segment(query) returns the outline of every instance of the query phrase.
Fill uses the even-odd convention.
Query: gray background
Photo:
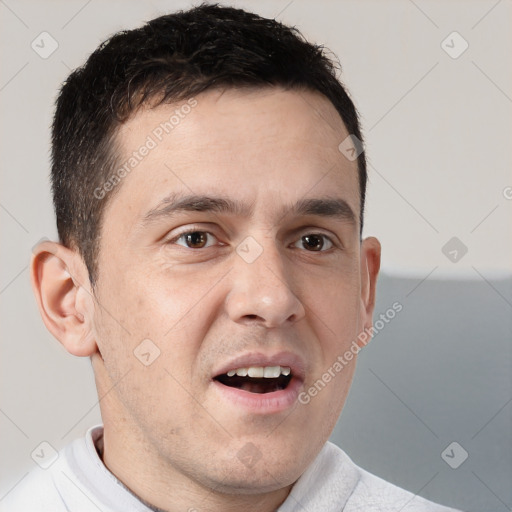
[[[231,2],[298,27],[309,39],[324,44],[340,57],[344,79],[361,113],[370,167],[366,235],[377,235],[383,243],[383,275],[379,284],[377,316],[399,300],[404,308],[361,353],[354,385],[333,437],[361,467],[425,497],[470,511],[504,511],[512,508],[512,458],[510,438],[512,423],[512,280],[512,193],[511,118],[512,72],[510,61],[512,5],[510,1],[315,1]],[[101,420],[89,361],[69,356],[44,328],[32,297],[27,270],[32,246],[43,237],[56,238],[48,179],[49,126],[58,85],[105,38],[119,29],[134,27],[159,14],[192,5],[188,2],[85,1],[48,2],[0,0],[0,49],[3,63],[0,77],[1,143],[0,214],[1,242],[0,289],[1,366],[0,427],[0,500],[35,465],[29,454],[44,440],[58,449]],[[470,456],[454,470],[440,456],[451,442],[457,442]],[[30,45],[40,41],[44,30],[59,44],[55,52],[43,59]],[[453,236],[459,257],[454,263],[442,249]],[[455,31],[468,43],[467,51],[453,58],[463,43]],[[461,448],[455,448],[454,457],[460,457]]]

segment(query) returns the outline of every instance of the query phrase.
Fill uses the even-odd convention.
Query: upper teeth
[[[238,376],[245,377],[247,376],[255,378],[277,378],[281,375],[288,376],[291,371],[290,367],[272,366],[267,366],[265,367],[244,367],[228,371],[227,374],[228,377]]]

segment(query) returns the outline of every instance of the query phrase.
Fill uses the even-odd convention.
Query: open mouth
[[[231,370],[214,378],[217,381],[226,386],[235,388],[252,393],[263,394],[282,390],[287,388],[293,376],[289,367],[274,366],[260,367],[239,368]]]

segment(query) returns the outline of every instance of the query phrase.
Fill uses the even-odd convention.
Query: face
[[[373,279],[368,270],[378,258],[374,242],[359,239],[359,188],[356,162],[346,159],[337,147],[349,134],[330,101],[315,93],[265,89],[253,91],[208,91],[188,103],[143,110],[124,125],[118,135],[122,164],[137,155],[114,192],[104,214],[94,317],[92,328],[99,352],[93,359],[105,422],[105,442],[115,446],[114,438],[138,442],[138,459],[163,473],[171,470],[210,488],[247,494],[277,489],[293,483],[318,453],[328,437],[343,406],[354,371],[355,357],[337,372],[331,369],[371,320]],[[162,126],[178,108],[179,112],[167,134]]]

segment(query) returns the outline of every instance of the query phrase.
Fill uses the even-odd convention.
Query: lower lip
[[[268,393],[254,393],[236,388],[227,386],[215,380],[212,382],[225,400],[226,399],[238,407],[242,407],[250,412],[260,414],[270,414],[282,412],[292,407],[297,401],[302,382],[297,378],[293,378],[285,389]]]

